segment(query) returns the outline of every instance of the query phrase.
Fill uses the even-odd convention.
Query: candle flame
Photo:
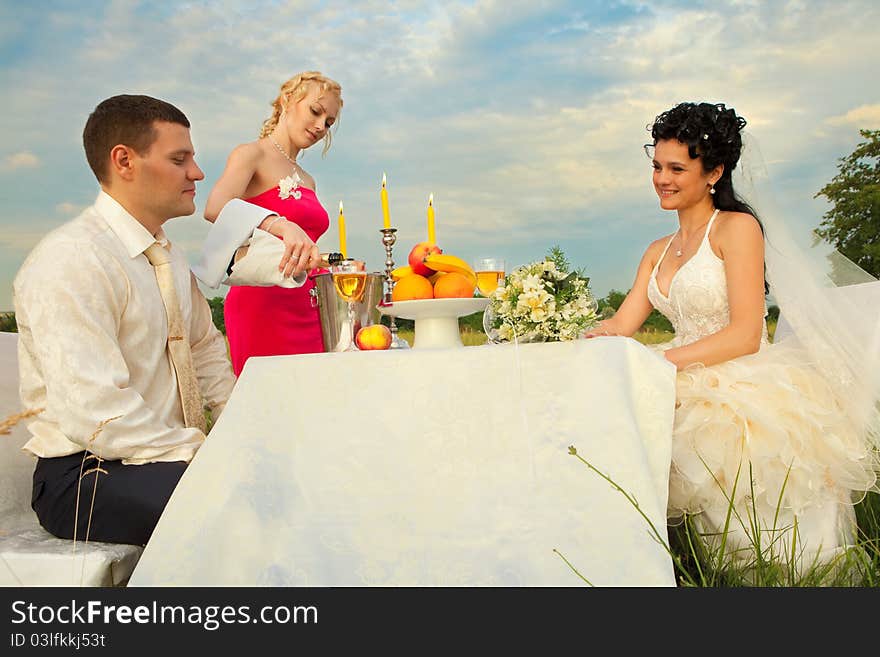
[[[383,173],[382,186],[385,187],[386,185],[386,175],[384,171]]]
[[[344,202],[340,201],[339,206],[339,213],[342,214],[343,212],[343,203]]]
[[[433,205],[433,193],[431,193],[429,197],[429,205]]]

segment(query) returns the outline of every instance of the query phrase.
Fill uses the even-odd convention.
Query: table
[[[596,586],[670,586],[675,584],[670,556],[651,536],[648,524],[622,494],[569,453],[569,445],[634,496],[645,514],[664,536],[675,392],[675,368],[655,352],[629,338],[611,337],[562,343],[481,346],[452,349],[317,354],[249,359],[224,413],[182,479],[130,579],[129,586],[585,586],[573,567]]]

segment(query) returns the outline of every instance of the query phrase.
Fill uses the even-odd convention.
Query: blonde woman
[[[205,218],[213,222],[229,199],[240,198],[278,214],[263,221],[259,227],[283,240],[286,252],[278,268],[288,275],[296,276],[319,266],[321,262],[316,242],[329,226],[329,216],[317,197],[315,180],[297,161],[300,153],[322,140],[324,144],[323,153],[327,152],[331,143],[331,128],[338,119],[343,104],[340,84],[315,71],[298,73],[281,85],[280,92],[272,103],[273,113],[264,123],[258,140],[235,147],[230,155],[225,168],[206,202]],[[318,309],[311,304],[310,290],[315,284],[309,279],[303,286],[294,288],[245,286],[232,286],[225,300],[224,314],[234,372],[238,377],[248,357],[320,352],[323,348]]]

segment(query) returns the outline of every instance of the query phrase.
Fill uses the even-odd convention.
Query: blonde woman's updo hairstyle
[[[335,95],[339,100],[340,111],[343,105],[340,84],[316,71],[305,71],[294,76],[281,85],[280,93],[270,105],[273,109],[272,114],[263,124],[260,134],[260,138],[266,137],[274,130],[286,106],[301,100],[308,94],[311,85],[318,85],[321,90],[321,96],[330,93]],[[324,145],[322,154],[326,154],[331,145],[332,139],[331,133],[328,128],[323,139]]]

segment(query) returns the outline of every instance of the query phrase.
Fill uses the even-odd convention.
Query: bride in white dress
[[[672,523],[688,514],[712,545],[722,544],[733,559],[751,561],[759,548],[764,557],[796,554],[798,566],[826,560],[853,541],[855,528],[853,505],[876,486],[877,450],[870,437],[878,430],[876,412],[853,413],[848,387],[820,367],[802,340],[792,339],[771,344],[766,331],[765,232],[754,211],[735,194],[731,175],[741,156],[744,120],[724,105],[682,103],[659,115],[651,128],[653,143],[645,146],[654,166],[653,183],[663,209],[677,211],[679,230],[650,244],[639,265],[634,285],[615,315],[601,323],[585,337],[635,334],[654,307],[669,318],[675,329],[675,339],[661,347],[666,358],[679,368],[668,513]]]

